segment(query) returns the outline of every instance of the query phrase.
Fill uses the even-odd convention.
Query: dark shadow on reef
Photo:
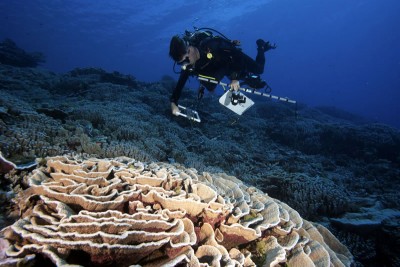
[[[357,261],[356,266],[400,266],[398,240],[400,213],[400,131],[386,125],[374,123],[331,107],[310,108],[300,104],[297,110],[286,103],[279,103],[255,97],[256,104],[242,116],[237,116],[219,104],[217,96],[207,93],[200,103],[194,91],[185,89],[181,104],[198,109],[203,122],[198,124],[170,114],[169,96],[175,83],[174,79],[164,75],[160,82],[148,83],[138,81],[135,77],[117,72],[107,72],[98,68],[78,68],[61,75],[34,68],[20,68],[37,66],[43,57],[26,53],[8,39],[0,45],[0,148],[4,157],[18,164],[28,163],[38,158],[69,153],[83,153],[99,157],[127,156],[142,161],[163,161],[195,168],[199,171],[222,172],[235,176],[246,183],[257,187],[273,197],[285,202],[300,213],[303,218],[321,222],[335,233],[351,250]],[[24,176],[23,171],[16,171],[1,175],[2,199],[6,203],[11,197],[8,191],[20,184]],[[3,216],[1,220],[2,227],[8,223]]]

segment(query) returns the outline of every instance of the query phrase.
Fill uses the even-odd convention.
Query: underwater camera
[[[241,104],[246,102],[246,97],[242,94],[239,93],[241,92],[233,92],[231,96],[231,104],[234,105]]]

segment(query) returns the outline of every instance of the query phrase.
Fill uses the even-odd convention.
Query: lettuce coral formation
[[[38,255],[49,259],[58,266],[73,266],[86,265],[85,261],[89,261],[91,265],[102,265],[129,266],[135,264],[145,266],[173,266],[183,264],[195,266],[274,266],[285,263],[291,266],[350,266],[352,259],[350,252],[324,227],[302,219],[297,212],[284,203],[272,198],[253,187],[248,187],[235,177],[224,174],[197,173],[196,169],[186,169],[177,165],[162,163],[146,164],[129,158],[99,159],[81,159],[63,156],[48,158],[44,165],[35,169],[29,177],[29,188],[19,194],[15,201],[20,211],[20,218],[13,224],[3,229],[2,243],[9,244],[1,264],[16,264],[23,261],[34,261]]]

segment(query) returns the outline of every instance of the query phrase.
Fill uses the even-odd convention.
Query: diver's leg
[[[269,50],[274,49],[275,49],[277,45],[273,44],[273,45],[269,42],[265,42],[264,40],[260,39],[259,38],[256,42],[257,46],[257,54],[255,60],[254,60],[242,52],[240,50],[242,62],[242,66],[243,66],[245,71],[250,72],[256,74],[263,74],[266,61],[265,53]]]
[[[264,72],[265,62],[266,62],[265,53],[262,49],[259,48],[257,49],[256,62],[259,68],[259,70],[262,70],[258,73],[255,74],[262,74]]]
[[[263,51],[258,50],[256,58],[256,60],[253,59],[244,53],[240,51],[239,53],[240,63],[240,67],[244,73],[262,74],[264,71],[265,60],[265,56]]]
[[[277,47],[276,44],[271,44],[268,40],[266,43],[263,39],[259,39],[256,41],[257,47],[257,52],[256,61],[259,66],[262,67],[262,71],[260,74],[264,71],[265,61],[266,61],[265,56],[265,52],[266,52]]]

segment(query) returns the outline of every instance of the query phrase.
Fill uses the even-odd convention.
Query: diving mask
[[[184,59],[176,63],[179,65],[186,65],[190,64],[190,61],[189,56],[186,56]]]
[[[180,65],[182,70],[192,70],[192,64],[191,66],[189,56],[186,56],[184,59],[179,62],[176,63],[179,65]]]

